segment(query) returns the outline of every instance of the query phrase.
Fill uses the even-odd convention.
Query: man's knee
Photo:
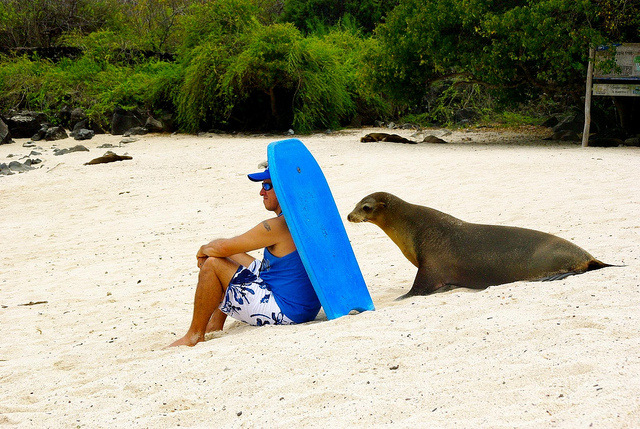
[[[212,257],[208,257],[208,258],[204,260],[200,269],[203,270],[208,271],[212,271],[214,272],[219,270],[226,258]]]
[[[201,272],[212,273],[216,275],[224,284],[226,288],[226,286],[238,269],[239,265],[233,261],[229,260],[228,258],[212,257],[208,257],[204,262],[200,268]]]

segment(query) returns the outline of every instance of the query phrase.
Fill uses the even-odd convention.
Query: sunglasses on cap
[[[267,183],[263,182],[262,185],[262,189],[264,189],[265,191],[269,191],[274,188],[272,183]]]

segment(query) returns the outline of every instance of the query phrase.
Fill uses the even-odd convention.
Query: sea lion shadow
[[[478,293],[483,291],[487,289],[492,286],[488,286],[483,288],[468,288],[463,286],[451,285],[446,285],[426,295],[413,294],[407,293],[398,297],[393,300],[396,301],[402,301],[408,298],[424,296],[428,296],[437,295],[445,293],[454,291],[458,292],[471,293]]]

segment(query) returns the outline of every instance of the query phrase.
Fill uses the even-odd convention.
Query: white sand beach
[[[300,137],[323,168],[377,310],[328,321],[322,312],[315,322],[295,326],[251,327],[229,319],[224,331],[193,347],[162,348],[186,333],[190,321],[197,273],[195,254],[199,246],[214,238],[238,235],[273,214],[264,209],[257,185],[246,178],[266,157],[267,144],[285,137],[254,135],[148,135],[118,147],[122,136],[100,135],[88,141],[37,142],[40,149],[23,147],[24,139],[0,147],[0,163],[19,159],[36,149],[43,162],[30,172],[0,177],[0,426],[27,428],[293,428],[393,427],[412,428],[640,428],[640,149],[632,147],[596,148],[541,140],[544,131],[457,130],[444,138],[449,144],[360,143],[360,137],[374,129],[357,129]],[[411,203],[429,206],[470,222],[519,226],[541,230],[569,239],[606,263],[621,265],[551,282],[518,282],[476,291],[461,289],[398,301],[394,300],[410,289],[416,270],[377,225],[347,223],[346,216],[360,199],[375,191],[388,191]],[[132,156],[133,160],[97,165],[82,165],[108,150]],[[53,147],[66,148],[82,143],[91,151],[54,156]],[[412,131],[392,131],[409,138]],[[108,142],[114,149],[97,148]]]

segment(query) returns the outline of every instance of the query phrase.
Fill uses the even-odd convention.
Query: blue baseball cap
[[[250,174],[248,174],[248,177],[251,181],[256,182],[262,181],[266,180],[271,179],[269,171],[269,169],[268,168],[261,172]]]

